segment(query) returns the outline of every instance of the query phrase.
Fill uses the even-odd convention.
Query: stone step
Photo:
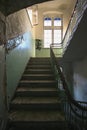
[[[22,97],[27,96],[28,97],[32,96],[36,97],[41,96],[39,97],[45,96],[49,96],[53,97],[54,96],[58,96],[58,93],[55,91],[16,91],[16,92],[15,96],[19,96]]]
[[[48,61],[44,62],[46,61],[31,61],[26,65],[50,65],[52,64]]]
[[[17,96],[19,97],[15,97],[12,101],[12,103],[17,104],[15,103],[19,104],[23,103],[23,104],[27,103],[25,104],[34,103],[43,103],[41,104],[48,103],[56,103],[60,102],[59,98],[57,97],[47,97],[49,96],[45,97],[44,96],[42,97],[23,97]]]
[[[40,110],[45,110],[49,109],[50,110],[55,110],[53,109],[57,110],[56,109],[61,111],[61,103],[60,99],[57,98],[59,97],[17,97],[13,99],[10,105],[10,109],[13,110],[19,109],[22,110],[31,110],[29,109],[33,110],[37,110],[35,109]]]
[[[50,59],[48,58],[41,58],[43,59],[39,58],[33,58],[35,59],[31,58],[29,61],[29,62],[33,61],[31,62],[50,62]]]
[[[19,103],[21,104],[14,103],[16,104],[12,103],[10,105],[10,109],[13,110],[41,110],[39,111],[44,110],[57,110],[61,111],[61,103],[28,103],[30,104],[26,103]]]
[[[35,69],[33,68],[38,69],[51,69],[51,65],[41,65],[37,64],[39,65],[27,65],[26,69],[30,68],[33,69],[31,68]]]
[[[24,72],[24,74],[52,74],[52,73],[51,69],[26,69]]]
[[[40,96],[58,96],[59,94],[58,89],[55,87],[39,87],[41,86],[37,87],[39,86],[35,87],[37,86],[31,87],[27,87],[23,86],[25,87],[18,87],[16,91],[15,96],[35,96],[33,97]]]
[[[71,129],[68,129],[68,125],[66,121],[48,121],[42,122],[44,121],[40,122],[42,121],[38,122],[40,121],[36,122],[38,121],[33,122],[31,121],[32,122],[24,121],[26,122],[22,121],[10,121],[9,129],[10,128],[9,130],[36,130],[34,129],[43,130],[74,130],[70,128]]]
[[[31,109],[36,110],[36,109],[39,110],[45,109],[43,110],[47,109],[45,110],[49,109],[50,111],[50,109],[55,110],[53,109],[57,110],[55,109],[60,110],[61,110],[61,102],[59,98],[57,97],[47,97],[49,96],[45,97],[47,96],[43,97],[42,96],[40,97],[25,97],[17,96],[19,97],[14,97],[14,98],[11,103],[10,106],[10,108],[11,110],[16,109],[14,110],[18,109],[22,110],[20,109],[27,110]]]
[[[34,58],[30,58],[29,62],[30,61],[50,61],[50,58],[44,57],[46,58],[39,57],[41,58],[36,57]]]
[[[54,79],[54,76],[51,74],[23,74],[22,78],[20,79],[25,80],[48,80],[51,79],[49,80]]]
[[[45,87],[50,86],[48,87],[54,86],[55,88],[56,84],[56,81],[54,80],[21,80],[19,83],[19,88],[21,85],[21,87],[25,86],[26,87],[34,87],[34,86],[39,87],[42,86],[40,87]]]
[[[23,110],[14,110],[12,111],[11,111],[9,116],[11,117],[9,117],[11,121],[16,122],[14,121],[18,122],[22,121],[23,122],[33,122],[31,123],[38,122],[36,123],[44,122],[42,123],[50,122],[50,123],[58,121],[56,122],[60,121],[58,122],[63,121],[65,121],[64,113],[60,112],[58,111],[60,110],[40,110],[42,111],[38,110],[25,110],[27,111]]]
[[[22,92],[23,90],[23,92],[30,91],[36,91],[36,92],[40,91],[40,92],[42,91],[47,92],[45,91],[49,92],[48,91],[50,92],[55,91],[59,92],[56,90],[59,90],[55,87],[53,86],[49,87],[51,86],[43,87],[39,86],[41,87],[28,87],[22,86],[24,87],[18,87],[17,90],[18,92]]]

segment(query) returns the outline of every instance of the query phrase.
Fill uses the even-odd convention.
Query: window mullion
[[[44,27],[44,47],[49,48],[50,46],[50,44],[55,44],[56,43],[60,44],[62,39],[62,24],[57,22],[59,21],[57,20],[62,20],[60,18],[56,17],[47,17],[49,18],[45,18]],[[48,24],[47,22],[48,19]],[[56,20],[58,21],[53,21]],[[51,19],[51,23],[50,21]]]
[[[53,19],[55,18],[52,18],[52,44],[54,44],[54,20]]]

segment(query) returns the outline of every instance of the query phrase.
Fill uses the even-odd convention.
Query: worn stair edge
[[[47,121],[45,122],[52,121],[65,121],[65,117],[63,112],[61,110],[61,112],[58,110],[41,110],[43,111],[37,110],[32,111],[34,110],[25,110],[27,111],[21,110],[13,110],[15,111],[11,111],[9,116],[9,120],[10,119],[14,121],[25,121],[23,122],[27,121],[31,121],[36,122],[34,121],[39,122],[44,122]]]
[[[37,103],[23,104],[24,103],[18,104],[17,103],[15,104],[11,103],[10,105],[10,109],[13,110],[33,110],[31,111],[37,110],[41,110],[39,111],[44,110],[57,110],[61,111],[61,103]]]
[[[51,97],[56,96],[57,98],[58,94],[56,91],[51,91],[53,92],[49,91],[16,91],[15,96],[20,96],[20,97],[24,96],[31,97],[29,96],[37,97],[41,96],[40,97],[46,96],[50,96]]]
[[[54,129],[55,130],[68,130],[68,127],[67,122],[63,121],[65,122],[61,121],[57,121],[45,122],[26,122],[18,121],[20,122],[13,121],[15,122],[9,121],[10,126],[9,124],[10,130],[19,130],[19,129],[23,130],[27,129],[25,130],[30,130],[28,129],[32,130],[36,129],[41,130],[50,130],[48,129],[52,130]]]
[[[40,69],[51,69],[51,66],[49,65],[27,65],[26,69],[31,68],[32,68],[35,69],[33,68]]]
[[[22,80],[18,83],[45,83],[43,84],[50,83],[56,83],[56,81],[54,80]]]
[[[56,87],[56,81],[45,81],[47,82],[43,81],[39,80],[40,81],[35,80],[37,81],[27,81],[29,80],[25,81],[23,80],[19,82],[19,88],[21,85],[21,87],[25,86],[26,87],[49,87],[47,86],[52,87],[52,86]]]
[[[22,80],[54,80],[54,76],[50,74],[51,75],[45,74],[41,75],[43,74],[36,74],[38,75],[34,74],[24,74],[21,79]]]

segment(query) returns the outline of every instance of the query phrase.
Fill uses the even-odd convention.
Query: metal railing
[[[0,130],[5,130],[6,128],[6,120],[1,117],[0,118]]]
[[[74,34],[74,33],[76,30],[78,26],[79,22],[80,22],[85,10],[87,7],[87,0],[77,0],[77,3],[76,4],[73,12],[71,18],[69,22],[68,27],[62,42],[63,46],[63,54],[67,48],[68,44],[69,46],[70,41],[72,38]]]
[[[62,57],[63,52],[62,45],[63,44],[54,43],[56,44],[51,44],[51,48],[52,47],[56,57]]]
[[[58,63],[58,60],[57,60],[53,51],[52,47],[50,47],[50,52],[51,62],[54,74],[55,74],[55,77],[57,81],[57,86],[61,94],[62,91],[64,91],[65,97],[63,98],[64,95],[61,96],[64,106],[64,110],[66,118],[66,120],[67,120],[69,124],[73,125],[73,129],[75,130],[79,129],[77,130],[87,130],[87,104],[86,102],[82,102],[74,100],[74,99],[71,94],[69,90],[68,85],[66,81],[63,73],[61,68]],[[62,88],[61,86],[62,83]]]

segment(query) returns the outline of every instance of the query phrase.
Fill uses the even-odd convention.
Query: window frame
[[[55,15],[53,16],[49,15],[45,15],[43,18],[43,42],[44,40],[44,30],[52,30],[52,44],[54,44],[54,30],[61,30],[61,42],[62,42],[63,32],[63,19],[62,15]],[[51,18],[52,22],[52,26],[44,26],[44,22],[45,18]],[[60,18],[61,20],[61,26],[54,26],[54,19],[56,18]],[[43,46],[45,48],[50,48],[50,45],[49,47],[45,47],[45,42]],[[60,43],[55,43],[59,45],[60,44],[62,43]]]

